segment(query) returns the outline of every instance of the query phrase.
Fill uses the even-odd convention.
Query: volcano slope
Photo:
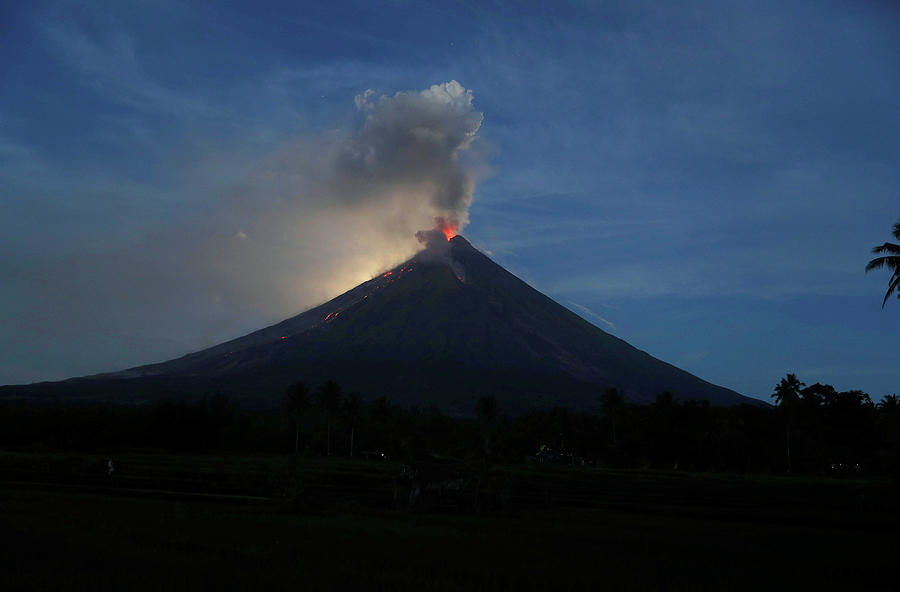
[[[719,406],[756,401],[707,382],[654,357],[605,332],[534,289],[483,255],[461,236],[430,245],[412,259],[326,303],[270,327],[177,359],[117,372],[54,382],[0,388],[0,398],[70,398],[123,402],[147,402],[160,397],[192,398],[221,392],[250,408],[277,406],[289,384],[300,380],[312,385],[331,377],[349,391],[360,391],[367,399],[383,395],[395,403],[425,407],[437,406],[447,412],[470,414],[477,396],[492,395],[504,411],[515,413],[559,405],[593,411],[604,388],[619,387],[632,402],[647,403],[664,390],[681,399],[705,400]]]

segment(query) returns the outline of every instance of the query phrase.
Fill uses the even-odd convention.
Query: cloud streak
[[[122,31],[116,31],[103,41],[96,41],[87,36],[81,29],[72,26],[46,25],[43,31],[60,58],[81,74],[87,76],[91,84],[106,98],[141,110],[160,111],[183,117],[200,116],[222,116],[222,112],[214,108],[208,103],[172,89],[155,81],[144,72],[137,55],[133,38]]]

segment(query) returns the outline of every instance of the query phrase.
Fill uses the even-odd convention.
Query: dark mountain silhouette
[[[493,395],[505,411],[518,411],[562,405],[593,411],[604,388],[619,387],[632,402],[650,402],[664,390],[681,399],[699,399],[721,406],[756,401],[707,382],[657,359],[600,329],[518,279],[471,246],[461,235],[448,240],[441,238],[407,262],[319,306],[270,327],[177,359],[117,372],[55,382],[0,388],[0,398],[71,397],[141,403],[163,396],[191,398],[220,392],[256,408],[278,404],[289,384],[301,380],[311,385],[333,377],[348,391],[359,391],[368,397],[383,395],[398,403],[469,413],[477,396]]]

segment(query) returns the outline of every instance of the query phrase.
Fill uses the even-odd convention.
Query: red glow
[[[459,228],[459,223],[455,220],[451,218],[438,217],[435,220],[437,227],[445,236],[448,241],[452,239],[456,235]]]
[[[392,275],[393,272],[392,271],[388,271],[381,276],[383,277],[387,277],[391,275]]]

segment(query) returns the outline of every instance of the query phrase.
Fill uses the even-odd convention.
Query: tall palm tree
[[[491,396],[481,396],[476,402],[476,413],[481,434],[483,451],[485,460],[491,455],[493,445],[492,438],[499,412],[498,404],[495,398]]]
[[[299,454],[299,443],[301,419],[302,415],[309,403],[309,390],[303,382],[298,382],[290,386],[288,390],[285,403],[286,410],[293,415],[295,423],[295,454]]]
[[[882,306],[884,306],[889,297],[896,291],[898,299],[900,299],[900,244],[885,242],[884,244],[873,248],[872,253],[879,254],[885,253],[886,255],[872,259],[866,266],[866,272],[884,267],[886,267],[893,272],[889,284]],[[900,220],[893,227],[893,236],[900,241]]]
[[[327,434],[326,455],[330,457],[330,445],[331,441],[330,434],[330,427],[331,417],[338,408],[340,404],[342,395],[342,390],[340,386],[332,380],[328,380],[319,386],[317,392],[317,401],[319,405],[325,413],[326,418]]]
[[[354,456],[354,449],[356,425],[360,416],[361,406],[361,394],[354,392],[346,396],[343,405],[343,412],[344,418],[350,428],[350,443],[349,454],[351,458]]]
[[[805,384],[800,381],[794,373],[788,373],[775,388],[774,392],[771,396],[775,401],[777,405],[785,411],[786,415],[786,441],[787,463],[787,472],[791,472],[792,468],[791,463],[791,434],[794,418],[794,410],[800,398],[800,390]]]
[[[624,395],[618,388],[613,387],[606,390],[603,394],[600,401],[600,409],[602,414],[610,422],[612,441],[613,445],[617,445],[617,425],[621,418],[626,402]]]

